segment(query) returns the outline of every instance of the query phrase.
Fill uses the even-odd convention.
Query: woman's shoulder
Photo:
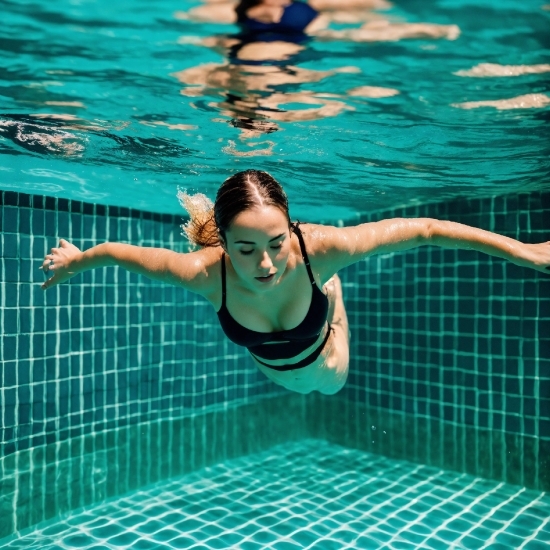
[[[299,229],[303,237],[307,252],[312,255],[321,254],[326,251],[329,240],[333,238],[334,233],[338,228],[329,225],[309,223],[299,223]]]
[[[214,274],[216,269],[220,268],[223,251],[221,246],[209,246],[190,253],[189,254],[202,268]]]
[[[193,283],[189,285],[191,290],[200,294],[208,300],[216,299],[221,283],[221,265],[223,250],[220,246],[215,247],[207,247],[185,254],[188,267],[192,272]]]
[[[313,259],[325,257],[334,245],[335,241],[339,238],[339,233],[340,228],[329,225],[314,223],[301,223],[299,226],[299,230],[302,235],[307,254]]]
[[[381,233],[385,232],[387,223],[383,224],[380,222],[371,222],[357,225],[337,226],[318,224],[306,224],[300,225],[304,238],[307,250],[312,256],[325,257],[332,262],[335,257],[339,259],[342,255],[347,256],[358,254],[357,250],[365,248],[366,244],[373,241]]]
[[[184,254],[184,263],[193,274],[195,280],[195,284],[200,288],[208,292],[210,286],[214,285],[217,277],[221,277],[221,261],[223,250],[220,246],[215,247],[207,247]]]
[[[302,234],[306,250],[314,272],[318,274],[320,280],[324,283],[338,270],[334,268],[333,253],[337,241],[342,238],[341,232],[341,228],[329,225],[304,223],[298,226]]]

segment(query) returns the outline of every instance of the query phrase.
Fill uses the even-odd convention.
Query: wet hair
[[[287,195],[280,184],[267,172],[256,170],[247,170],[235,174],[224,181],[218,190],[214,204],[203,194],[188,195],[185,191],[179,191],[178,195],[181,205],[189,212],[190,219],[187,223],[181,226],[184,234],[193,245],[201,247],[212,247],[224,245],[226,234],[236,216],[250,208],[257,206],[275,206],[286,216],[290,229],[291,225],[289,214]]]
[[[237,22],[242,22],[247,19],[246,13],[248,10],[262,3],[262,0],[241,0],[237,6],[236,5],[235,11],[237,15]]]

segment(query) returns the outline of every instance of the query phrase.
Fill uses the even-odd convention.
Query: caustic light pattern
[[[550,542],[550,497],[543,493],[463,474],[386,458],[314,440],[276,446],[268,451],[229,461],[131,493],[116,500],[48,522],[18,537],[3,541],[5,549],[130,549],[134,550],[173,549],[272,549],[281,550],[318,549],[326,550],[361,549],[509,549],[544,550]]]

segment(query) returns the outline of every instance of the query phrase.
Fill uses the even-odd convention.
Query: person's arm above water
[[[41,286],[44,290],[63,282],[78,274],[92,269],[109,266],[120,266],[132,272],[146,276],[152,279],[183,287],[188,290],[202,294],[208,293],[212,278],[208,276],[208,268],[216,252],[210,249],[184,254],[160,248],[143,247],[119,243],[103,243],[82,252],[77,247],[61,238],[59,248],[51,248],[51,253],[46,255],[42,267],[45,273],[54,275]]]
[[[526,244],[511,238],[488,231],[458,223],[428,218],[416,218],[412,219],[396,218],[342,228],[312,225],[310,232],[316,263],[322,277],[329,277],[340,269],[375,254],[382,254],[403,251],[424,245],[432,245],[448,248],[476,250],[483,253],[502,258],[520,266],[532,268],[550,275],[550,241],[538,244]]]
[[[237,2],[229,1],[221,1],[219,2],[211,2],[193,7],[186,11],[177,11],[173,14],[175,18],[181,20],[188,20],[200,22],[207,22],[223,24],[230,24],[235,23],[237,18],[236,16],[235,9]]]

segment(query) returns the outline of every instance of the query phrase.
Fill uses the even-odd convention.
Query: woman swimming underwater
[[[206,298],[215,309],[224,332],[235,343],[247,347],[257,367],[274,382],[298,393],[319,392],[332,395],[342,388],[347,378],[349,358],[349,334],[339,279],[335,274],[341,269],[375,254],[398,252],[425,245],[475,250],[550,274],[550,243],[526,244],[501,235],[457,223],[426,218],[408,219],[390,219],[341,228],[323,225],[291,223],[286,195],[280,184],[267,172],[249,170],[232,175],[219,188],[214,206],[204,195],[181,195],[190,215],[190,221],[184,228],[191,242],[201,247],[198,251],[187,253],[115,243],[103,243],[82,252],[75,246],[64,240],[45,257],[42,268],[46,274],[54,274],[42,286],[47,289],[89,269],[117,265],[136,273],[187,289]]]

